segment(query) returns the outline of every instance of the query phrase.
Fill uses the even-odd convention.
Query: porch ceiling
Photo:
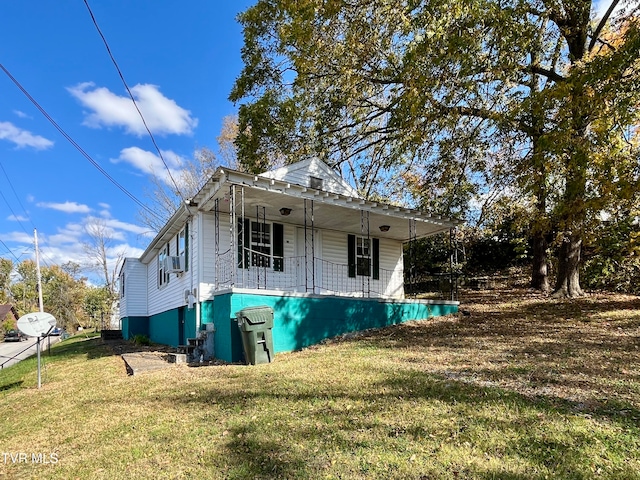
[[[416,237],[423,237],[446,231],[454,226],[459,222],[433,217],[429,217],[422,212],[369,202],[359,199],[321,192],[318,194],[314,191],[307,195],[292,195],[287,192],[253,187],[244,185],[244,215],[248,218],[257,218],[257,207],[265,207],[264,211],[266,220],[302,226],[305,222],[304,199],[313,200],[313,222],[315,228],[332,230],[355,234],[366,233],[366,222],[363,230],[361,224],[361,211],[369,211],[369,235],[381,238],[388,238],[405,242],[410,240],[409,219],[416,219]],[[229,188],[219,189],[213,198],[219,198],[219,210],[222,214],[221,222],[225,221],[224,215],[229,215]],[[241,216],[241,193],[238,187],[236,194],[237,215]],[[291,209],[291,213],[286,216],[280,214],[279,210],[284,207]],[[379,230],[382,225],[390,226],[386,232]],[[211,211],[215,208],[211,201],[207,210]],[[310,209],[310,201],[306,205]]]
[[[462,223],[458,220],[440,217],[423,212],[365,200],[311,188],[265,177],[257,176],[220,167],[196,195],[182,204],[167,223],[151,242],[139,259],[144,263],[151,261],[166,241],[176,235],[195,208],[201,211],[214,211],[216,199],[222,214],[229,214],[230,186],[244,187],[245,216],[256,218],[256,206],[264,206],[266,219],[300,226],[304,226],[304,199],[314,200],[314,227],[356,234],[362,234],[361,219],[361,211],[369,211],[369,235],[381,238],[388,238],[406,242],[410,240],[409,220],[416,220],[416,238],[428,236],[448,230]],[[278,210],[283,207],[290,208],[292,212],[287,216],[281,216]],[[389,229],[385,233],[379,229],[383,225],[388,225]],[[236,201],[240,206],[240,188],[237,188],[238,194]],[[237,214],[241,214],[239,208]]]

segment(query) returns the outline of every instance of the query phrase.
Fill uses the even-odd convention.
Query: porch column
[[[458,262],[457,253],[458,255],[457,241],[455,227],[449,229],[450,253],[450,282],[451,292],[450,299],[453,301],[457,300],[458,294],[458,281],[457,268]]]
[[[220,274],[219,276],[220,262],[219,256],[220,252],[220,247],[219,243],[220,239],[220,219],[219,200],[220,199],[216,198],[214,204],[214,266],[215,270],[214,275],[215,291],[219,290]]]
[[[230,287],[235,287],[236,271],[236,262],[234,260],[237,253],[237,222],[235,221],[236,213],[236,190],[235,185],[231,185],[229,193],[229,218],[230,240],[230,255],[231,261],[229,266],[231,275],[230,278]]]
[[[315,250],[314,227],[314,201],[304,198],[304,228],[305,246],[304,250],[305,260],[305,287],[306,291],[315,293]]]
[[[409,258],[408,265],[409,263],[408,283],[410,287],[411,293],[415,298],[416,292],[416,276],[415,272],[416,254],[416,248],[417,234],[416,232],[417,228],[416,219],[409,219],[409,239],[408,254]]]
[[[367,254],[368,274],[361,275],[362,281],[362,289],[363,297],[370,297],[370,275],[372,275],[372,261],[371,251],[372,247],[370,233],[369,211],[362,210],[360,211],[361,221],[361,237],[366,238],[367,246],[366,252]]]

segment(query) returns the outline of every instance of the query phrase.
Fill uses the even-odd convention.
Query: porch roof
[[[304,200],[314,200],[314,227],[358,234],[362,231],[360,211],[369,212],[369,229],[371,235],[405,242],[410,240],[409,229],[409,220],[416,220],[416,238],[428,236],[450,229],[461,223],[459,220],[426,213],[422,211],[335,193],[262,176],[249,174],[221,167],[193,200],[201,211],[209,211],[213,210],[216,199],[222,200],[219,204],[220,213],[229,213],[229,186],[233,185],[244,186],[245,217],[255,217],[256,206],[264,206],[267,220],[300,225],[304,225]],[[283,207],[291,209],[291,213],[285,217],[278,212]],[[390,227],[386,232],[380,230],[381,225]]]
[[[463,222],[456,219],[430,214],[422,211],[330,192],[263,176],[250,174],[226,168],[218,168],[203,187],[194,197],[183,204],[149,245],[141,257],[142,262],[149,262],[164,243],[177,234],[182,227],[185,220],[197,210],[204,212],[214,211],[216,198],[220,213],[229,215],[230,205],[230,186],[235,185],[244,187],[244,213],[247,218],[256,218],[256,207],[260,206],[265,207],[265,220],[298,225],[303,225],[305,219],[304,200],[313,200],[314,228],[325,229],[356,234],[366,232],[361,223],[361,211],[369,212],[369,235],[381,238],[386,238],[407,242],[411,240],[409,221],[415,220],[415,238],[427,237],[450,229]],[[291,214],[284,216],[279,213],[282,207],[291,209]],[[385,231],[380,230],[381,226],[389,226]],[[240,205],[240,197],[235,200]],[[239,209],[236,214],[242,214]]]

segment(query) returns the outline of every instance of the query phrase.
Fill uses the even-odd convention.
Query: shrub
[[[150,340],[146,335],[140,334],[138,334],[134,336],[132,340],[134,344],[139,345],[143,345],[147,346],[151,345],[151,341]]]

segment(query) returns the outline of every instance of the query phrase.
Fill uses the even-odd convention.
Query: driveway
[[[14,364],[37,353],[36,348],[36,337],[28,337],[27,341],[15,342],[0,342],[0,364],[3,368]],[[41,345],[43,353],[47,348],[50,339],[52,345],[60,341],[60,336],[52,336],[42,340]]]

